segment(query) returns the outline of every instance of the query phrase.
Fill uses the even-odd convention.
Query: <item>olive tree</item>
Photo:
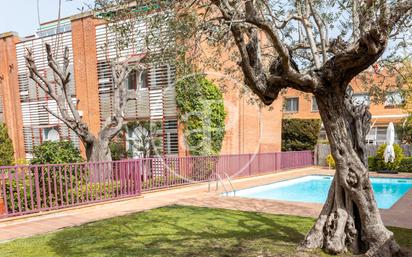
[[[322,248],[330,253],[337,254],[349,251],[370,256],[395,256],[401,253],[392,233],[384,225],[377,206],[369,177],[365,144],[365,138],[370,128],[371,115],[368,106],[353,104],[350,82],[359,74],[365,71],[381,58],[392,37],[395,43],[410,29],[412,1],[373,0],[363,1],[356,0],[346,1],[297,0],[293,1],[250,0],[209,0],[204,2],[206,20],[203,27],[209,30],[209,35],[216,33],[215,39],[225,45],[231,39],[240,57],[238,63],[244,76],[245,85],[266,105],[272,104],[284,89],[291,88],[314,95],[318,103],[320,115],[330,142],[333,157],[336,162],[336,172],[325,203],[318,219],[300,246],[301,249]]]
[[[113,114],[109,117],[107,117],[100,130],[97,134],[91,132],[87,123],[83,121],[75,103],[73,103],[70,93],[69,87],[72,76],[69,70],[69,51],[68,47],[65,48],[62,65],[59,64],[54,57],[52,48],[49,44],[45,44],[46,49],[48,66],[52,69],[54,77],[52,82],[42,74],[37,68],[31,49],[27,49],[26,60],[26,65],[29,71],[29,77],[57,103],[58,109],[58,113],[51,110],[46,106],[42,107],[52,115],[63,122],[67,127],[75,132],[85,146],[87,159],[89,161],[112,161],[109,145],[110,140],[114,138],[121,130],[123,126],[125,109],[127,101],[136,98],[136,96],[127,91],[125,80],[130,72],[134,69],[144,69],[144,64],[139,63],[143,56],[120,60],[116,59],[110,60],[111,74],[114,94],[113,101]]]
[[[86,156],[88,161],[111,161],[112,159],[109,145],[111,140],[120,132],[124,124],[125,117],[124,117],[126,105],[129,100],[136,99],[137,94],[128,91],[126,82],[129,74],[133,71],[141,71],[147,68],[144,59],[148,57],[145,52],[138,55],[127,55],[123,54],[124,50],[130,46],[134,41],[136,20],[136,15],[128,10],[133,1],[113,0],[115,1],[95,0],[95,6],[89,6],[91,14],[97,18],[105,20],[108,25],[107,31],[114,34],[114,39],[107,43],[106,48],[112,47],[115,51],[115,55],[106,54],[106,59],[110,72],[110,80],[112,84],[113,96],[113,110],[110,116],[105,119],[99,132],[95,134],[91,132],[87,123],[83,121],[75,103],[73,103],[70,93],[69,86],[72,79],[72,75],[69,70],[69,49],[65,46],[62,64],[56,59],[53,53],[57,52],[49,44],[45,44],[48,65],[53,71],[53,80],[50,80],[37,69],[36,62],[33,57],[33,53],[31,49],[27,49],[26,60],[26,65],[29,71],[29,76],[35,83],[39,87],[58,104],[58,113],[51,111],[47,106],[43,106],[43,108],[66,125],[70,129],[75,132],[82,142],[86,150]],[[150,20],[146,16],[142,16],[142,19]],[[59,33],[55,36],[59,39]],[[130,22],[121,22],[125,20]]]

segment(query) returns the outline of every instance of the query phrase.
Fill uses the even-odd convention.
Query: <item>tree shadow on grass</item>
[[[82,226],[63,230],[56,233],[48,243],[57,256],[210,256],[292,256],[297,243],[301,241],[312,223],[313,219],[291,217],[292,216],[272,215],[259,213],[192,207],[170,206],[149,211],[92,223]]]

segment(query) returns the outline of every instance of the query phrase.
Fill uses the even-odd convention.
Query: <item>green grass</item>
[[[192,207],[171,206],[91,223],[82,226],[64,229],[53,233],[22,239],[0,244],[0,256],[17,256],[21,257],[30,256],[170,256],[188,257],[196,256],[296,256],[296,245],[303,239],[305,234],[313,224],[314,219],[291,216],[277,215],[227,210]],[[412,230],[398,228],[393,230],[400,244],[405,247],[412,248]],[[327,256],[322,253],[317,253],[312,256]]]

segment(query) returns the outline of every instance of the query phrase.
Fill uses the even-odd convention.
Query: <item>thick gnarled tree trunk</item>
[[[353,34],[348,41],[344,33],[333,40],[327,37],[329,25],[341,24],[342,19],[324,19],[325,10],[329,11],[336,7],[329,3],[310,0],[300,1],[293,1],[292,7],[283,8],[275,1],[237,0],[209,0],[219,11],[220,19],[224,20],[222,27],[231,31],[241,59],[239,63],[247,86],[264,104],[269,105],[278,98],[281,91],[290,88],[306,93],[311,93],[316,97],[320,114],[330,142],[332,153],[336,163],[336,173],[325,205],[318,220],[301,245],[302,249],[324,248],[327,252],[339,254],[348,251],[365,254],[369,256],[401,256],[400,249],[393,238],[393,234],[385,228],[380,216],[369,177],[365,152],[365,137],[369,129],[370,115],[366,106],[355,106],[351,100],[351,90],[347,90],[350,81],[373,65],[382,55],[387,47],[391,35],[396,34],[402,26],[402,20],[409,16],[412,9],[412,2],[403,0],[393,1],[346,1],[352,8],[351,13],[353,17]],[[302,29],[294,43],[292,35],[289,40],[286,36],[292,25],[295,29],[297,24]],[[294,55],[304,62],[298,65],[294,62]],[[267,52],[272,48],[274,57],[268,57]],[[318,30],[319,36],[315,35],[313,27]]]
[[[393,238],[393,233],[386,229],[383,223],[375,200],[367,166],[367,160],[364,147],[365,137],[369,130],[370,114],[366,106],[355,106],[351,99],[352,95],[350,87],[344,92],[334,91],[315,94],[317,99],[320,113],[330,142],[332,154],[336,163],[336,172],[325,204],[317,221],[301,245],[302,248],[324,248],[328,253],[336,254],[348,251],[357,254],[364,254],[368,256],[402,256],[400,249]],[[344,86],[332,88],[347,88]],[[328,94],[326,98],[323,94]]]

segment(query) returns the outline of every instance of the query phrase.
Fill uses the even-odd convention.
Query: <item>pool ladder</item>
[[[220,175],[220,174],[216,172],[215,174],[210,175],[208,182],[208,192],[212,191],[211,190],[211,184],[213,180],[212,177],[215,176],[216,185],[215,190],[216,191],[218,191],[219,186],[219,182],[220,182],[224,190],[226,195],[229,195],[230,192],[227,189],[225,185],[224,181]],[[226,178],[229,183],[229,184],[234,195],[235,195],[236,191],[232,183],[232,181],[229,175],[225,172],[221,172]]]

